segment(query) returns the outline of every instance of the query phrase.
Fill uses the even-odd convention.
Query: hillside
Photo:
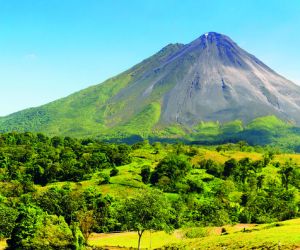
[[[265,124],[269,118],[274,116],[283,121],[280,125],[279,137],[286,135],[293,137],[300,134],[297,127],[300,123],[300,87],[279,75],[255,57],[242,49],[228,37],[211,31],[188,44],[169,44],[157,53],[126,71],[100,84],[93,86],[51,103],[35,108],[25,110],[0,118],[0,132],[19,131],[45,132],[49,135],[64,135],[86,137],[90,136],[105,139],[115,139],[131,141],[136,141],[140,138],[150,138],[157,140],[165,140],[180,139],[190,141],[198,140],[207,141],[212,139],[216,142],[229,139],[229,134],[234,138],[243,138],[252,142],[263,144],[271,142],[279,143],[272,136],[265,135],[265,126],[262,132],[261,140],[257,140],[256,131],[258,122],[257,118],[262,119],[261,124]],[[218,138],[206,138],[208,126],[218,127],[217,132]],[[272,131],[273,122],[266,129]]]
[[[292,246],[300,243],[295,224],[288,227],[289,223],[280,223],[276,226],[278,222],[299,217],[300,192],[300,156],[296,154],[287,154],[273,147],[250,146],[243,142],[213,146],[209,146],[140,142],[133,145],[104,143],[93,139],[79,139],[67,137],[48,137],[42,134],[22,133],[10,133],[0,135],[0,239],[12,238],[9,245],[14,249],[24,249],[25,245],[38,247],[50,243],[57,248],[81,238],[81,244],[90,238],[91,244],[101,245],[97,237],[90,234],[120,231],[136,231],[135,222],[139,219],[138,215],[132,216],[129,204],[136,198],[138,210],[144,219],[144,213],[150,209],[150,220],[157,211],[159,217],[161,212],[168,221],[156,220],[145,229],[162,230],[180,232],[189,236],[174,242],[174,236],[163,237],[170,244],[183,247],[192,244],[197,248],[213,240],[216,245],[224,244],[229,247],[235,242],[242,246],[250,244],[260,246],[266,242],[271,245],[275,244],[276,233],[291,230],[289,235],[293,237],[286,239],[286,234],[281,233],[280,244]],[[244,232],[234,233],[235,228],[227,225],[241,224],[271,224],[249,228]],[[209,229],[224,227],[228,235],[219,236],[207,234]],[[127,235],[132,241],[126,241],[126,247],[132,246],[136,237]],[[151,199],[147,206],[143,205],[145,196]],[[74,237],[75,229],[84,236]],[[245,235],[242,241],[237,239],[239,235]],[[160,226],[165,222],[168,228]],[[164,234],[158,233],[158,238]],[[250,237],[255,236],[255,241]]]

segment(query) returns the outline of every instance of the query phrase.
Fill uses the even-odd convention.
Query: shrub
[[[18,213],[17,210],[10,207],[3,205],[5,204],[0,204],[0,239],[9,237],[15,225],[15,221],[17,217]]]
[[[150,176],[150,167],[148,166],[143,166],[141,170],[141,174],[143,183],[147,184],[149,182]]]
[[[105,184],[109,184],[110,182],[110,176],[108,174],[100,173],[99,176],[99,180],[98,184],[100,185]]]
[[[186,238],[190,238],[190,239],[194,238],[198,238],[205,237],[209,235],[209,232],[207,228],[202,228],[199,227],[195,228],[189,228],[185,230],[184,235]]]
[[[110,177],[112,177],[118,175],[119,171],[116,167],[113,167],[110,172]]]
[[[40,208],[32,206],[22,208],[18,217],[16,221],[16,224],[12,231],[11,238],[7,241],[8,245],[8,249],[20,250],[23,249],[74,249],[78,250],[83,249],[84,242],[83,237],[80,237],[81,233],[78,228],[70,228],[62,216],[59,217],[55,215],[49,215],[43,212]]]

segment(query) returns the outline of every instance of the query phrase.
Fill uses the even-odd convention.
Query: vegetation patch
[[[68,248],[81,249],[87,248],[87,243],[99,246],[113,246],[136,247],[149,248],[149,244],[158,248],[167,245],[174,247],[190,247],[207,249],[223,247],[232,248],[236,246],[257,248],[265,244],[272,248],[279,241],[282,246],[290,247],[299,244],[299,219],[290,220],[299,217],[300,192],[300,163],[298,154],[284,154],[276,147],[251,146],[244,142],[208,146],[177,144],[143,141],[131,145],[107,143],[94,139],[79,139],[68,137],[49,137],[41,133],[35,134],[27,132],[0,134],[0,237],[7,240],[8,246],[12,249],[40,248],[42,243],[50,249]]]

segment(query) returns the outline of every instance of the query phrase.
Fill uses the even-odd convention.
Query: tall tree
[[[139,194],[134,197],[126,199],[120,208],[119,216],[125,228],[124,229],[130,230],[134,230],[138,232],[138,249],[140,250],[142,236],[145,230],[163,230],[167,232],[171,231],[172,229],[170,222],[172,215],[170,204],[167,200],[163,193],[157,190],[143,189]]]
[[[294,165],[295,165],[291,160],[289,161],[288,161],[283,165],[279,171],[279,172],[281,175],[282,184],[285,188],[287,190],[294,173]]]

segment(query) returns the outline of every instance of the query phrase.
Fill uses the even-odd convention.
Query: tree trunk
[[[138,231],[138,237],[139,235],[138,244],[138,250],[142,249],[140,248],[141,238],[144,231],[142,230],[143,231]]]

